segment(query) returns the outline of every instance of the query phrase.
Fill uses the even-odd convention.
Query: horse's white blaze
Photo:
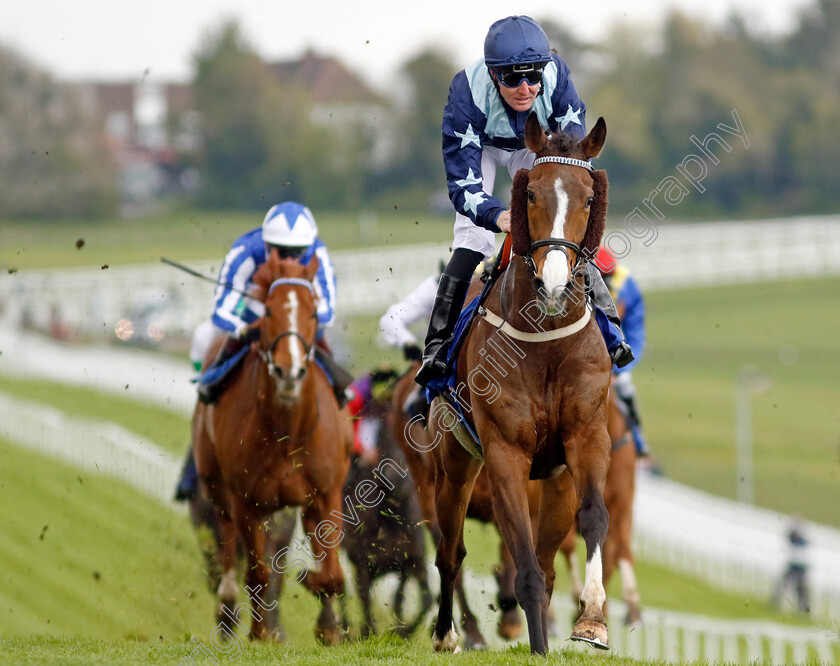
[[[549,251],[543,264],[542,277],[547,294],[551,296],[564,289],[570,278],[566,253],[558,251]],[[564,189],[562,179],[558,178],[553,185],[556,197],[557,209],[551,233],[552,238],[564,238],[564,228],[568,207],[569,199]]]
[[[217,592],[219,599],[228,603],[233,603],[236,599],[238,592],[238,587],[236,581],[236,569],[229,569],[222,574]]]
[[[631,562],[627,559],[619,559],[618,565],[621,576],[624,600],[628,603],[639,603],[640,599],[640,595],[638,589],[633,566]]]
[[[592,608],[601,609],[606,599],[606,594],[603,586],[602,577],[603,573],[601,549],[600,545],[596,545],[593,553],[591,559],[586,562],[585,573],[584,588],[580,598],[584,605],[584,608]]]
[[[301,352],[300,339],[295,335],[291,335],[287,337],[289,342],[291,361],[292,362],[290,376],[296,378],[303,366],[303,356]],[[293,333],[298,333],[297,327],[299,303],[297,295],[292,289],[288,293],[287,303],[283,306],[289,311],[289,331]]]

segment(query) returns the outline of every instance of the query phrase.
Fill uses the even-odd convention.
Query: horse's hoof
[[[453,626],[442,639],[433,634],[432,643],[434,650],[438,652],[443,651],[455,653],[458,653],[462,650],[458,644],[458,635],[453,624]]]
[[[624,625],[630,628],[637,629],[641,628],[643,625],[641,614],[637,609],[628,609],[628,610],[624,618]]]
[[[593,647],[603,650],[609,650],[609,645],[607,628],[606,624],[590,620],[579,620],[575,625],[570,639],[574,641],[583,642],[588,644]]]
[[[334,646],[338,644],[340,639],[340,631],[337,627],[323,628],[319,627],[315,629],[315,638],[321,643],[328,646]]]
[[[278,627],[272,630],[267,634],[266,639],[268,641],[275,644],[280,644],[285,643],[286,639],[285,631],[282,628]]]
[[[513,641],[520,637],[524,629],[524,625],[518,612],[514,611],[515,615],[509,619],[504,616],[500,622],[498,628],[498,633],[501,638],[508,641]]]
[[[486,650],[488,649],[487,643],[485,641],[482,636],[472,636],[468,635],[465,637],[464,646],[465,650],[475,651]]]

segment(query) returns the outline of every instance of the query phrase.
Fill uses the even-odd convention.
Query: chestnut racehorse
[[[606,207],[606,178],[602,171],[593,173],[589,160],[599,155],[606,137],[606,124],[600,117],[591,132],[579,142],[563,134],[546,134],[533,112],[526,121],[525,144],[536,156],[533,169],[516,173],[512,194],[511,226],[515,258],[493,287],[457,354],[457,390],[448,400],[457,401],[484,448],[480,457],[462,447],[446,419],[430,417],[429,434],[432,442],[441,436],[436,477],[436,505],[440,531],[436,562],[441,578],[440,606],[432,640],[436,650],[456,650],[457,636],[452,614],[454,584],[466,552],[463,539],[464,520],[472,491],[482,465],[487,467],[494,518],[516,565],[515,594],[526,616],[532,653],[547,653],[547,611],[555,580],[554,557],[576,514],[587,549],[585,582],[581,600],[583,610],[570,637],[606,649],[609,645],[603,608],[606,598],[602,580],[602,548],[610,520],[602,497],[610,458],[607,411],[611,364],[602,335],[585,299],[584,261],[593,258],[604,231]],[[535,538],[529,514],[528,479],[541,479],[542,495]],[[440,396],[431,404],[431,412],[453,408]]]
[[[339,629],[332,598],[343,591],[344,577],[337,555],[342,525],[342,487],[348,470],[353,441],[349,413],[340,409],[324,371],[312,360],[317,331],[317,295],[312,283],[318,267],[316,257],[306,267],[293,260],[283,260],[274,250],[254,277],[257,298],[265,303],[265,315],[252,325],[261,333],[215,405],[197,404],[192,421],[193,445],[198,473],[209,498],[217,507],[224,546],[221,555],[223,572],[218,592],[222,610],[234,611],[238,591],[235,572],[237,537],[241,539],[248,562],[245,581],[252,603],[251,638],[266,638],[267,628],[262,613],[269,581],[269,567],[264,560],[265,518],[285,506],[302,506],[302,521],[318,570],[308,570],[304,583],[321,601],[322,609],[317,622],[316,637],[330,645],[339,640]],[[216,349],[209,350],[207,359],[212,359]]]
[[[610,516],[609,528],[603,549],[603,581],[605,589],[616,566],[621,574],[623,600],[628,608],[623,622],[628,625],[641,625],[640,596],[636,581],[631,543],[633,502],[635,493],[636,453],[632,432],[622,411],[617,398],[614,394],[609,405],[608,428],[612,444],[612,454],[603,497]],[[567,564],[572,598],[575,604],[580,597],[583,587],[577,563],[575,550],[577,530],[573,528],[561,544],[561,549]]]

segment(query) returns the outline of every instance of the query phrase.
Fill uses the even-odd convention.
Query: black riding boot
[[[447,345],[444,344],[452,334],[463,306],[473,273],[484,256],[479,252],[457,247],[440,279],[426,337],[422,365],[414,379],[419,385],[425,386],[434,379],[443,377],[447,369]]]
[[[227,375],[226,374],[211,383],[200,383],[198,387],[198,396],[200,401],[205,404],[213,404],[216,402],[223,391]],[[221,366],[238,352],[249,341],[232,337],[228,337],[222,346],[213,362],[208,369]]]
[[[600,271],[592,261],[586,264],[586,288],[593,305],[600,309],[611,323],[620,329],[620,319],[613,299]],[[634,357],[630,346],[623,340],[608,350],[613,364],[620,369],[633,361]]]
[[[318,361],[325,367],[326,371],[332,379],[333,385],[333,390],[340,408],[344,407],[352,396],[348,394],[348,388],[354,379],[352,375],[340,365],[335,360],[331,355],[321,348],[316,346],[315,351],[315,355]]]

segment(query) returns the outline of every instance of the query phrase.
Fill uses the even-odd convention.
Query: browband
[[[544,163],[558,163],[576,166],[584,168],[591,172],[594,171],[594,167],[589,161],[573,158],[558,156],[546,156],[535,159],[534,166]]]

